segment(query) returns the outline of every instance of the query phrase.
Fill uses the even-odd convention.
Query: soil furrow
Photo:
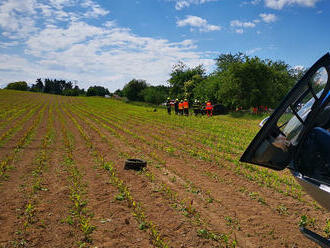
[[[20,159],[16,160],[13,165],[14,169],[7,172],[10,179],[2,183],[0,190],[1,199],[3,200],[3,204],[0,204],[0,231],[1,235],[0,244],[5,247],[11,247],[18,244],[21,241],[17,240],[16,234],[20,235],[20,231],[18,228],[21,216],[24,212],[26,201],[24,194],[27,178],[27,176],[31,174],[33,167],[34,158],[40,146],[40,142],[46,131],[46,120],[45,115],[41,121],[34,130],[34,134],[31,136],[31,140],[28,146],[23,148],[20,155]],[[36,120],[39,116],[35,116]],[[36,132],[37,128],[39,132]]]
[[[104,146],[101,143],[95,144],[98,150],[105,154],[105,158],[115,162],[118,174],[128,185],[133,194],[142,204],[146,211],[146,215],[151,219],[153,223],[160,227],[160,232],[170,240],[171,246],[176,247],[183,245],[198,247],[212,246],[212,241],[204,239],[202,239],[197,235],[198,227],[191,224],[190,220],[186,218],[171,206],[172,202],[164,197],[162,193],[157,191],[154,184],[145,178],[140,177],[135,173],[131,171],[127,171],[123,169],[123,165],[124,159],[118,155],[118,152],[110,152],[107,145]],[[88,133],[92,135],[92,140],[99,140],[99,138],[95,137],[92,130],[88,130]],[[165,219],[162,217],[165,213],[169,217]],[[146,203],[153,202],[153,207]],[[153,208],[156,203],[157,209]],[[87,130],[86,124],[82,124],[86,128]],[[176,230],[171,232],[171,229]],[[179,237],[183,235],[183,237]]]
[[[205,193],[208,189],[214,195],[215,199],[222,203],[228,209],[224,212],[230,217],[238,218],[242,230],[248,230],[253,233],[247,233],[246,240],[250,240],[256,244],[269,243],[269,235],[274,241],[274,245],[283,245],[284,243],[296,245],[296,240],[301,240],[302,236],[297,229],[297,225],[291,225],[299,222],[299,216],[290,216],[293,218],[284,218],[280,216],[274,211],[276,203],[272,204],[268,201],[274,198],[274,192],[266,192],[259,193],[258,187],[252,187],[244,181],[231,182],[232,186],[226,181],[223,190],[219,190],[219,185],[214,185],[209,183],[209,178],[202,175],[207,171],[195,169],[200,167],[205,168],[212,167],[212,164],[206,164],[202,161],[196,164],[196,160],[187,159],[183,162],[179,159],[166,157],[166,154],[160,155],[161,151],[157,153],[166,161],[167,167],[180,172],[178,176],[182,175],[190,180],[199,182],[199,188],[203,188]],[[212,217],[225,221],[226,216],[217,214],[217,208],[222,206],[215,206],[215,208],[210,207],[205,211],[205,215],[210,215],[209,211],[214,213]],[[141,147],[145,153],[150,154],[153,149],[131,137],[136,146]],[[270,195],[266,198],[267,204],[273,205],[272,209],[257,202],[264,200],[258,196],[253,202],[253,194],[262,195]],[[301,210],[302,204],[293,203],[287,207],[291,210],[296,209],[297,211]],[[245,187],[249,190],[246,195],[236,191],[240,187]],[[285,235],[291,231],[295,229],[295,235]],[[185,164],[190,164],[193,169],[189,170]],[[284,196],[277,195],[276,202]],[[140,130],[130,130],[132,131],[141,134]],[[237,203],[232,203],[233,197]],[[234,215],[230,209],[235,209]],[[304,243],[305,247],[312,245]],[[310,208],[305,211],[314,211]],[[251,204],[256,206],[251,209]],[[161,177],[159,173],[155,175]],[[226,171],[221,171],[225,173]]]

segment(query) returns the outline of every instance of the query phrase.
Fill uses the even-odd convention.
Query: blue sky
[[[252,56],[258,56],[264,59],[282,60],[292,66],[311,66],[317,59],[330,50],[329,15],[330,1],[325,0],[148,0],[12,0],[0,0],[0,87],[10,82],[23,80],[33,84],[37,78],[49,78],[64,79],[77,82],[80,87],[87,88],[92,85],[102,85],[113,91],[124,86],[131,78],[144,79],[151,85],[165,84],[173,67],[179,60],[192,67],[202,63],[209,73],[214,69],[214,59],[222,53],[231,53],[242,52]]]

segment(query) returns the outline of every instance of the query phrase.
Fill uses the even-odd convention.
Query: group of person
[[[175,101],[171,101],[169,97],[166,103],[168,115],[169,114],[170,116],[172,107],[173,105],[174,109],[176,115],[183,115],[188,116],[189,114],[189,103],[187,99],[182,100],[176,99]],[[202,114],[206,113],[209,117],[213,115],[213,106],[211,102],[212,101],[206,101],[204,105],[198,100],[196,98],[192,105],[193,110],[195,115]]]

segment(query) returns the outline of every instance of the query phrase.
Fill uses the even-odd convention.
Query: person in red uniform
[[[207,116],[213,115],[213,106],[211,102],[212,101],[207,101],[206,105],[206,109],[205,107],[207,114]]]
[[[187,116],[189,115],[189,104],[186,98],[183,103],[184,114]]]
[[[183,115],[183,103],[182,99],[179,103],[179,114],[182,115]]]

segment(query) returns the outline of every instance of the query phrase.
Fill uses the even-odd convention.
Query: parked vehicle
[[[330,128],[330,108],[329,104],[330,100],[329,94],[330,84],[329,78],[330,66],[330,55],[328,52],[313,65],[287,95],[279,106],[268,119],[260,123],[262,127],[242,156],[240,161],[254,164],[277,170],[281,170],[288,168],[307,193],[311,195],[317,202],[328,210],[330,210],[330,162],[327,158],[330,156],[322,154],[320,149],[310,153],[306,151],[311,133],[315,131],[315,127],[319,127],[323,130]],[[305,228],[301,228],[301,232],[310,239],[323,247],[330,247],[330,241]],[[330,154],[330,144],[323,144],[321,148],[327,150]],[[327,141],[330,137],[330,132],[326,130],[323,134]]]
[[[213,115],[223,115],[228,114],[228,110],[224,105],[220,104],[214,104],[213,107]],[[201,112],[204,116],[206,114],[206,110],[204,105],[201,111]]]

